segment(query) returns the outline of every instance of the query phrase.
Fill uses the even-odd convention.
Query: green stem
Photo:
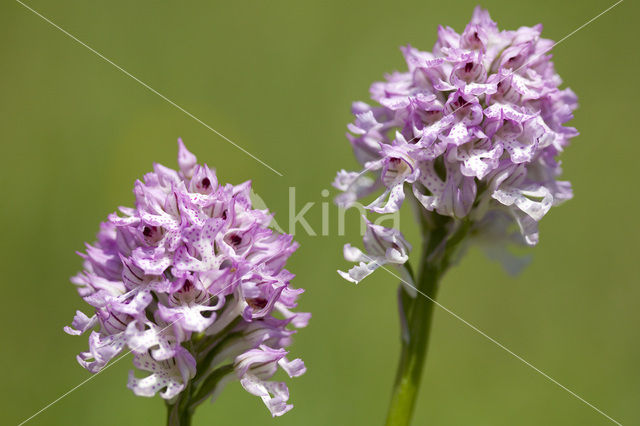
[[[190,426],[193,413],[193,409],[190,407],[191,385],[189,384],[185,390],[179,395],[177,400],[172,404],[166,404],[167,408],[167,426]]]
[[[428,223],[423,221],[423,247],[419,273],[416,287],[419,291],[416,297],[412,299],[403,293],[404,289],[400,290],[400,305],[407,325],[406,338],[402,338],[402,348],[387,418],[386,426],[405,426],[410,424],[418,393],[428,347],[434,308],[439,282],[449,265],[450,259],[459,243],[463,240],[469,228],[469,224],[464,222],[445,222],[436,217],[436,222]],[[457,225],[457,230],[452,233],[446,231]]]
[[[408,324],[409,337],[408,342],[403,342],[402,352],[387,418],[387,426],[393,426],[409,425],[418,392],[428,346],[434,306],[433,302],[425,296],[435,300],[440,272],[431,267],[423,260],[423,266],[417,288],[425,295],[418,294],[411,304]]]
[[[224,365],[213,370],[209,371],[210,364],[217,353],[223,349],[223,345],[227,343],[227,339],[223,339],[207,353],[197,365],[198,374],[193,379],[189,381],[185,389],[180,393],[175,401],[171,404],[167,403],[167,426],[190,426],[192,417],[195,410],[199,404],[212,397],[218,386],[223,386],[227,378],[234,373],[233,364]]]

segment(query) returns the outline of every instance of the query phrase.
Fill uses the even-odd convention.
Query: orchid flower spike
[[[73,336],[89,332],[89,349],[77,356],[80,365],[96,374],[118,355],[126,351],[133,352],[133,365],[146,376],[130,371],[128,387],[137,395],[150,397],[158,393],[177,409],[192,410],[197,403],[216,396],[224,384],[232,379],[239,380],[248,392],[261,397],[273,416],[279,416],[291,409],[286,384],[269,380],[279,368],[294,377],[304,374],[305,368],[300,358],[288,362],[285,356],[295,329],[305,327],[310,317],[308,313],[292,312],[303,289],[295,289],[289,284],[294,275],[285,269],[286,260],[298,247],[291,235],[279,234],[268,227],[272,217],[267,210],[253,210],[250,198],[250,181],[236,186],[219,183],[214,170],[200,164],[179,139],[178,172],[156,163],[153,171],[134,184],[135,208],[122,207],[101,224],[97,240],[82,253],[85,268],[71,280],[92,312],[88,315],[78,311],[72,323],[65,331]]]
[[[539,241],[538,223],[551,208],[573,197],[570,182],[558,180],[561,170],[557,157],[578,133],[574,128],[564,126],[577,106],[577,97],[569,88],[559,89],[561,82],[548,53],[554,42],[541,37],[542,26],[524,27],[511,31],[499,30],[487,11],[478,7],[463,32],[459,34],[450,27],[439,27],[437,41],[432,51],[422,51],[409,45],[402,49],[408,70],[387,75],[385,81],[372,84],[370,93],[375,105],[358,102],[353,104],[354,123],[349,124],[347,134],[362,170],[358,172],[339,171],[333,185],[342,193],[335,198],[338,205],[346,209],[371,194],[378,196],[364,208],[375,213],[394,213],[403,205],[407,191],[421,212],[422,219],[433,222],[433,214],[450,218],[450,227],[463,222],[471,224],[468,235],[484,242],[514,242],[512,228],[520,229],[518,243],[534,245]],[[360,264],[343,277],[356,282],[371,272],[373,265],[366,263],[366,267]],[[347,260],[364,262],[348,244],[344,249]],[[370,252],[371,259],[379,256],[374,252]],[[393,232],[377,230],[386,234]]]

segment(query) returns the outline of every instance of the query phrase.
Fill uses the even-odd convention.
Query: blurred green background
[[[75,362],[75,355],[87,347],[87,337],[70,337],[61,330],[84,305],[67,279],[82,266],[74,252],[93,239],[99,222],[119,205],[133,204],[132,185],[156,161],[175,168],[176,138],[181,136],[199,159],[217,168],[221,181],[237,183],[249,179],[283,226],[287,222],[288,186],[297,186],[297,203],[316,202],[306,218],[319,230],[321,194],[339,168],[356,168],[345,134],[351,101],[368,99],[368,86],[386,72],[405,68],[398,47],[407,43],[430,51],[440,23],[462,31],[476,2],[395,1],[237,2],[103,2],[30,0],[29,5],[283,173],[277,176],[20,5],[8,0],[0,6],[1,53],[0,124],[3,133],[1,178],[2,268],[2,373],[1,424],[17,424],[91,375]],[[637,158],[640,153],[637,140],[638,3],[626,1],[555,48],[555,64],[564,81],[579,95],[581,105],[572,124],[582,132],[562,157],[566,177],[574,183],[575,199],[552,211],[541,223],[541,241],[526,272],[514,279],[475,249],[445,278],[439,301],[625,425],[640,424],[639,311]],[[330,236],[309,236],[299,228],[297,239],[303,244],[287,266],[298,275],[293,284],[306,289],[300,307],[313,313],[311,325],[297,335],[291,355],[303,357],[309,373],[289,382],[294,411],[272,420],[260,400],[244,392],[238,383],[231,384],[215,404],[206,404],[195,414],[194,425],[377,425],[383,422],[399,352],[394,278],[380,271],[357,287],[340,279],[334,270],[348,266],[341,256],[342,243],[357,240],[355,230],[340,238],[333,220]],[[415,420],[415,425],[604,425],[612,423],[442,310],[436,308],[435,329]],[[34,425],[163,424],[165,413],[161,398],[136,398],[125,386],[132,360],[124,359],[29,422]],[[559,40],[613,3],[605,1],[565,2],[542,0],[533,2],[487,1],[483,3],[502,29],[544,23],[546,37]],[[403,229],[415,243],[410,215],[404,216]]]

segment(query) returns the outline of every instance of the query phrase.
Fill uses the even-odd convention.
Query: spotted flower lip
[[[135,208],[122,207],[101,224],[96,243],[86,246],[83,271],[71,279],[80,295],[95,312],[90,316],[79,310],[65,331],[72,335],[89,334],[89,349],[77,356],[80,364],[92,373],[97,373],[119,354],[128,349],[134,356],[134,367],[148,375],[141,377],[131,370],[127,386],[137,395],[150,397],[158,393],[163,398],[174,402],[188,386],[191,390],[201,389],[210,374],[218,378],[217,385],[207,390],[205,397],[215,397],[226,382],[233,379],[240,380],[247,391],[260,397],[275,417],[291,410],[287,384],[269,380],[280,368],[293,378],[307,371],[299,358],[289,362],[285,357],[295,329],[307,326],[310,313],[295,312],[298,297],[304,291],[290,286],[294,275],[285,269],[286,260],[298,247],[292,236],[275,232],[268,227],[272,216],[268,211],[253,209],[250,197],[251,184],[247,182],[236,186],[220,184],[213,169],[197,163],[196,157],[178,140],[178,171],[156,164],[152,171],[134,184]],[[258,354],[269,354],[268,369],[258,367]]]
[[[500,30],[487,11],[477,7],[469,23],[461,34],[448,27],[438,28],[438,41],[429,53],[407,45],[402,50],[408,70],[387,75],[385,81],[373,83],[370,90],[375,107],[359,101],[353,104],[354,122],[348,125],[348,136],[357,159],[364,168],[361,172],[340,171],[333,185],[342,192],[336,199],[337,204],[347,208],[360,199],[381,190],[378,197],[365,208],[377,213],[396,212],[403,203],[407,185],[425,210],[458,219],[469,218],[478,221],[490,210],[506,211],[518,225],[527,244],[533,245],[538,242],[538,222],[549,209],[572,197],[569,182],[556,180],[561,170],[555,159],[578,133],[574,128],[564,126],[577,106],[577,98],[570,89],[559,89],[561,82],[548,53],[554,42],[541,37],[542,26],[524,27],[512,31]]]
[[[480,242],[485,238],[494,258],[509,258],[495,253],[496,240],[502,238],[505,243],[515,242],[511,227],[517,227],[521,236],[519,243],[534,245],[539,241],[538,223],[551,209],[572,197],[571,183],[558,180],[561,170],[557,157],[578,133],[575,128],[564,126],[577,106],[577,97],[569,88],[559,88],[561,82],[548,53],[553,46],[553,41],[541,37],[542,26],[524,27],[512,31],[500,30],[487,11],[477,6],[469,23],[461,34],[446,26],[438,27],[438,38],[432,51],[423,51],[411,46],[401,48],[407,67],[407,71],[397,71],[385,76],[385,81],[372,83],[369,93],[374,104],[355,102],[352,107],[354,121],[348,125],[348,137],[362,171],[339,171],[332,185],[341,192],[334,200],[340,207],[347,208],[372,195],[376,197],[364,207],[372,212],[382,214],[398,212],[405,199],[407,189],[423,213],[451,217],[454,223],[471,222],[475,241]],[[401,264],[406,257],[389,258],[373,251],[363,252],[347,244],[344,249],[345,258],[358,264],[347,272],[339,272],[347,281],[358,282],[383,263]],[[368,227],[367,232],[377,235],[390,235],[394,230]],[[508,270],[516,271],[520,265],[505,265]],[[364,235],[365,248],[370,236]]]
[[[395,266],[401,274],[406,285],[407,291],[411,294],[416,294],[411,275],[404,265],[408,258],[408,254],[412,247],[398,230],[389,228],[374,224],[364,218],[366,222],[366,228],[363,240],[366,253],[359,249],[348,244],[344,245],[344,255],[345,259],[351,262],[359,263],[346,272],[338,270],[338,273],[346,280],[357,284],[377,269],[387,264]]]

